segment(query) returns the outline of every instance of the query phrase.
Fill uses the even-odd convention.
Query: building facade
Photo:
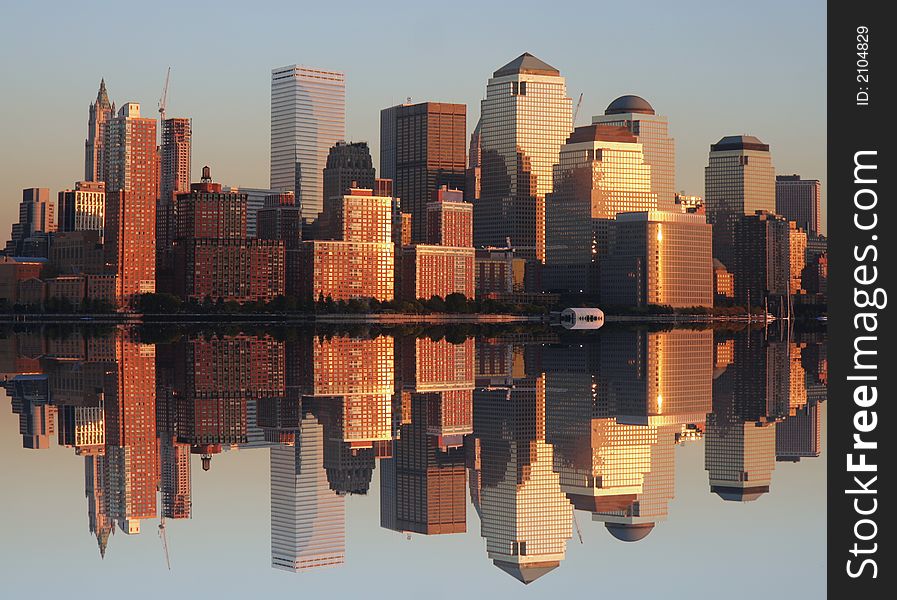
[[[323,171],[323,187],[322,208],[328,198],[345,195],[352,188],[374,189],[375,171],[367,142],[350,142],[340,141],[330,148]]]
[[[809,236],[815,236],[821,233],[821,184],[819,180],[812,180],[802,179],[800,175],[776,175],[775,188],[776,200],[775,211],[789,220],[796,222],[798,226],[806,231]]]
[[[572,129],[572,101],[567,95],[565,80],[558,70],[527,52],[494,72],[487,85],[486,97],[481,104],[480,146],[481,150],[481,193],[475,207],[475,245],[501,247],[510,244],[521,258],[542,261],[545,255],[545,197],[552,189],[553,166],[557,161],[559,151]]]
[[[176,194],[190,192],[191,171],[192,121],[188,118],[170,118],[162,121],[162,136],[160,150],[160,176],[156,231],[157,249],[169,249],[174,239],[173,230],[177,223]]]
[[[663,305],[679,308],[713,306],[712,226],[706,223],[704,216],[670,212],[648,211],[644,212],[618,214],[614,226],[614,243],[608,256],[602,260],[600,290],[602,301],[609,304],[630,306]]]
[[[546,289],[591,293],[597,293],[599,263],[610,248],[609,229],[611,222],[619,212],[658,210],[658,197],[652,189],[651,166],[646,164],[642,146],[627,128],[615,125],[593,124],[577,128],[560,149],[558,163],[554,166],[553,191],[546,199],[546,264],[544,282]]]
[[[314,220],[322,210],[323,186],[322,174],[330,147],[345,138],[345,77],[344,73],[296,65],[272,69],[271,90],[271,156],[270,189],[277,191],[294,191],[305,221]]]
[[[434,102],[396,106],[385,111],[392,111],[380,119],[391,119],[394,113],[395,126],[394,147],[381,148],[381,152],[392,152],[394,156],[386,157],[386,163],[395,165],[393,175],[381,173],[381,177],[391,177],[394,181],[394,195],[401,199],[402,212],[412,214],[412,242],[425,242],[427,238],[427,204],[431,201],[436,190],[443,186],[463,190],[465,183],[466,153],[466,105]],[[385,134],[388,141],[391,137],[388,131],[380,134],[382,139]]]
[[[106,123],[115,116],[115,103],[110,103],[104,80],[101,80],[96,101],[89,106],[88,134],[85,143],[85,168],[84,181],[100,182],[105,180],[104,171],[105,158],[104,147]]]
[[[768,145],[753,136],[725,136],[710,147],[709,163],[705,170],[705,208],[708,222],[714,226],[713,255],[728,268],[732,270],[736,225],[742,215],[752,215],[759,210],[774,212],[776,207],[775,173]]]
[[[772,213],[758,210],[754,215],[741,215],[734,229],[734,256],[731,270],[734,276],[735,300],[738,305],[763,306],[764,300],[774,297],[778,298],[788,295],[791,282],[790,251],[790,234],[791,228],[787,220]]]
[[[644,162],[651,167],[651,191],[657,196],[658,210],[667,211],[674,211],[675,193],[675,140],[669,136],[667,118],[656,114],[652,106],[643,98],[633,95],[624,95],[614,100],[605,110],[605,114],[592,117],[592,124],[604,124],[625,127],[636,137],[637,142],[643,146]]]
[[[58,193],[58,230],[66,232],[83,231],[98,231],[101,241],[105,224],[105,183],[101,181],[77,181],[74,190],[63,190]]]
[[[106,124],[104,137],[106,200],[104,242],[106,262],[117,275],[118,295],[122,302],[127,302],[140,293],[155,292],[156,266],[156,204],[158,193],[158,165],[156,149],[156,119],[140,117],[140,104],[127,102],[120,109],[117,116]]]
[[[27,188],[22,190],[22,201],[19,205],[19,221],[12,224],[10,239],[7,243],[5,253],[9,256],[18,256],[27,254],[29,247],[34,246],[43,247],[48,250],[47,234],[56,230],[56,221],[54,217],[54,204],[50,201],[49,188]],[[32,242],[33,238],[43,238],[42,242],[34,240],[38,243]],[[46,257],[46,253],[34,255]]]

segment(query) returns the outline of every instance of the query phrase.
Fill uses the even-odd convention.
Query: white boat
[[[564,309],[560,314],[560,323],[564,328],[580,330],[587,329],[597,329],[603,326],[605,321],[605,315],[601,309],[592,307],[578,307]]]

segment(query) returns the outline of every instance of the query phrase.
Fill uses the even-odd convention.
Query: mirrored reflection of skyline
[[[102,558],[132,536],[154,532],[168,520],[188,521],[209,508],[193,501],[192,486],[204,475],[191,467],[212,470],[234,451],[268,452],[271,490],[255,490],[270,499],[270,565],[279,571],[314,572],[326,567],[346,569],[349,497],[378,504],[382,536],[481,536],[483,560],[526,585],[563,567],[569,544],[579,542],[588,519],[602,526],[616,543],[643,541],[682,511],[676,504],[676,448],[690,444],[703,445],[705,492],[726,503],[760,502],[775,492],[776,463],[811,460],[822,453],[820,425],[827,379],[824,336],[773,331],[728,332],[692,329],[653,331],[610,327],[588,336],[552,331],[462,337],[323,334],[300,330],[292,335],[202,333],[163,343],[147,343],[124,327],[103,335],[9,332],[0,340],[0,376],[18,421],[22,448],[35,452],[62,445],[83,459],[87,525]]]

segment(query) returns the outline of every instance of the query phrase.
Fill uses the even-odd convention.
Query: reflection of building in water
[[[369,487],[376,457],[380,452],[382,446],[392,440],[392,409],[395,384],[393,337],[384,336],[363,339],[338,336],[329,338],[307,338],[293,360],[305,360],[307,367],[300,375],[299,384],[304,395],[302,401],[304,409],[312,412],[324,428],[324,462],[332,490],[342,493],[366,493]]]
[[[806,348],[806,344],[791,342],[788,344],[789,358],[789,408],[788,415],[794,416],[798,411],[808,403],[807,392],[806,372],[802,363],[802,352]]]
[[[49,382],[46,374],[20,374],[6,381],[5,386],[7,393],[11,399],[12,412],[19,416],[19,432],[22,437],[22,447],[30,449],[49,449],[50,437],[55,431],[55,423],[56,407],[49,404]]]
[[[307,414],[301,421],[299,433],[294,446],[278,446],[270,449],[271,474],[271,533],[272,567],[290,571],[301,571],[321,567],[340,565],[345,562],[345,498],[331,491],[324,467],[324,428],[313,415]]]
[[[795,415],[789,417],[776,425],[776,460],[796,462],[805,457],[818,457],[821,452],[821,404],[813,403],[805,406],[796,411]]]
[[[705,442],[705,468],[709,473],[710,491],[717,494],[724,500],[737,501],[752,501],[769,491],[776,454],[776,423],[767,423],[745,422],[737,418],[730,419],[715,412],[708,415]]]
[[[160,482],[162,516],[171,519],[181,519],[190,518],[192,505],[191,492],[191,481],[190,444],[178,443],[174,435],[167,435],[159,438]]]
[[[524,583],[529,583],[557,567],[565,556],[566,542],[572,534],[572,507],[560,488],[558,475],[553,469],[553,448],[545,439],[545,384],[543,376],[512,379],[505,385],[475,391],[474,430],[479,442],[479,450],[474,459],[480,461],[480,485],[477,491],[478,507],[481,518],[481,534],[486,540],[487,553],[495,565]],[[471,440],[476,453],[476,440]]]
[[[460,443],[453,447],[440,447],[441,435],[431,435],[430,426],[434,412],[439,413],[443,404],[435,401],[442,393],[410,393],[410,422],[401,424],[398,438],[394,441],[393,458],[381,460],[381,526],[392,530],[430,534],[444,534],[466,532],[465,472],[464,453]]]
[[[190,444],[192,453],[202,455],[203,469],[209,469],[212,455],[222,452],[222,447],[248,443],[247,403],[251,399],[282,396],[284,392],[284,344],[269,337],[252,337],[243,335],[190,340],[177,344],[176,351],[175,397],[177,404],[177,442]]]
[[[659,332],[608,330],[599,343],[546,348],[542,358],[545,371],[549,440],[556,448],[554,464],[563,490],[575,508],[593,513],[593,520],[604,522],[613,536],[625,541],[634,541],[645,537],[657,522],[666,518],[668,502],[674,497],[675,460],[674,455],[675,444],[684,431],[699,431],[710,408],[713,347],[711,332],[682,330]]]
[[[110,534],[114,533],[114,520],[109,516],[107,500],[107,486],[105,462],[105,457],[101,455],[88,455],[84,457],[85,473],[85,494],[88,504],[89,531],[96,536],[101,557],[104,557]]]
[[[751,501],[768,492],[775,463],[776,422],[789,413],[790,363],[788,356],[788,342],[764,340],[764,331],[746,331],[723,344],[717,343],[717,353],[732,341],[732,362],[723,370],[717,369],[713,383],[713,411],[707,415],[705,435],[705,468],[709,473],[711,491],[726,500]]]
[[[116,333],[115,363],[106,377],[105,394],[106,453],[105,458],[109,495],[107,499],[110,514],[117,522],[120,529],[127,533],[140,533],[140,520],[155,517],[157,513],[156,498],[157,472],[155,350],[154,346],[133,341],[129,332],[121,330]]]

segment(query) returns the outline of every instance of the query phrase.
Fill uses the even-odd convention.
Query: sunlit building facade
[[[707,224],[703,215],[672,212],[649,211],[618,214],[613,225],[613,241],[610,252],[601,260],[600,277],[601,300],[610,304],[631,306],[664,305],[676,308],[713,306],[712,226]]]
[[[156,119],[140,116],[140,104],[127,102],[120,109],[117,116],[106,123],[104,143],[106,198],[104,244],[106,261],[117,275],[118,296],[122,302],[129,302],[136,294],[156,292],[156,204],[158,193],[158,165],[156,145]]]
[[[502,247],[510,244],[521,258],[543,261],[545,257],[545,195],[552,191],[552,166],[557,163],[558,153],[572,129],[572,101],[567,95],[565,80],[558,70],[527,52],[494,72],[487,85],[486,97],[481,104],[480,144],[482,161],[480,197],[474,208],[476,246]]]
[[[642,146],[644,155],[644,162],[650,166],[651,190],[657,197],[657,209],[664,211],[675,210],[675,140],[669,136],[667,119],[663,116],[657,115],[653,107],[643,98],[633,95],[625,95],[616,99],[608,105],[604,115],[592,116],[592,123],[619,126],[627,128]]]
[[[79,231],[97,231],[101,241],[105,222],[105,184],[101,181],[77,181],[74,190],[63,190],[58,193],[58,231],[66,232]]]
[[[552,289],[594,293],[598,291],[597,270],[602,257],[609,249],[609,222],[621,212],[656,210],[658,206],[657,194],[652,191],[651,166],[646,163],[641,145],[627,128],[614,125],[595,124],[577,128],[566,140],[559,153],[559,161],[554,165],[553,189],[546,199],[546,251],[545,288]]]
[[[104,151],[105,133],[105,124],[115,116],[115,104],[110,102],[104,80],[101,80],[96,101],[89,106],[88,134],[85,143],[85,169],[84,180],[94,182],[105,181],[104,170],[105,155]]]
[[[466,105],[437,102],[424,103],[401,105],[383,110],[386,116],[381,116],[381,127],[390,118],[394,119],[394,132],[390,138],[389,124],[386,131],[381,131],[381,141],[386,137],[387,145],[381,148],[381,153],[392,153],[392,156],[381,156],[381,165],[385,164],[388,170],[380,176],[394,179],[394,194],[401,199],[402,212],[412,214],[412,242],[427,242],[427,207],[437,190],[444,186],[463,191],[465,184],[467,131],[466,126]],[[394,145],[389,144],[392,138]]]

